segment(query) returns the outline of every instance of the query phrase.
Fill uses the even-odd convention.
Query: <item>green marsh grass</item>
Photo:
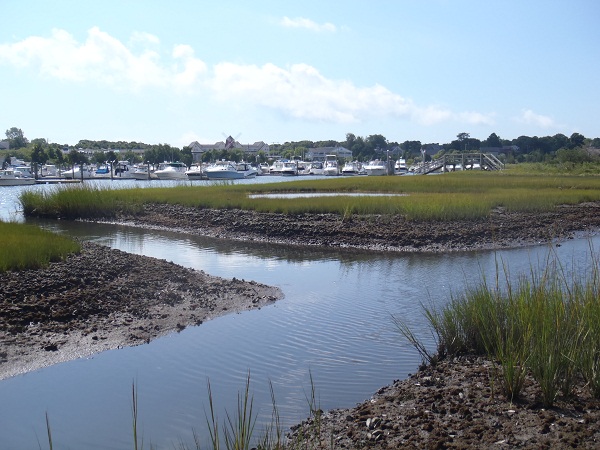
[[[484,278],[476,286],[467,288],[464,294],[452,297],[448,304],[438,309],[424,305],[425,314],[437,343],[437,355],[432,355],[400,319],[394,319],[400,331],[416,348],[426,362],[435,362],[436,358],[466,354],[485,355],[497,363],[499,367],[495,376],[510,402],[518,398],[526,375],[530,373],[540,388],[540,400],[545,407],[551,407],[558,396],[569,397],[576,382],[582,382],[595,398],[600,398],[600,256],[593,253],[593,270],[582,273],[575,270],[569,275],[555,256],[550,253],[541,270],[520,276],[516,282],[510,282],[507,268],[497,268],[495,284],[491,285]],[[500,288],[503,273],[506,283],[504,288]]]
[[[333,213],[346,220],[354,214],[361,215],[372,214],[393,215],[400,214],[411,220],[420,221],[478,219],[486,218],[494,208],[502,207],[509,211],[537,212],[550,210],[558,205],[600,200],[600,177],[582,176],[530,175],[480,172],[463,172],[431,176],[345,177],[318,180],[306,178],[282,183],[238,184],[179,185],[175,187],[114,189],[84,185],[60,187],[50,191],[27,191],[21,195],[20,200],[26,216],[58,217],[70,219],[112,217],[119,212],[136,213],[147,203],[172,203],[199,208],[242,209],[289,214],[318,213]],[[250,194],[264,194],[268,193],[367,193],[391,194],[385,197],[365,196],[346,196],[297,198],[251,198]]]
[[[11,270],[35,269],[47,266],[51,262],[62,260],[69,254],[79,252],[81,247],[78,243],[66,237],[57,235],[34,226],[11,222],[0,222],[0,272]]]

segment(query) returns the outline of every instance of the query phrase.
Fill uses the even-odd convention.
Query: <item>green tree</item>
[[[104,152],[100,151],[94,151],[94,152],[91,157],[91,162],[98,165],[102,164],[106,162],[106,155]]]
[[[569,139],[569,146],[570,148],[574,148],[583,147],[585,139],[585,138],[582,134],[578,133],[573,133]]]
[[[77,165],[81,165],[89,163],[89,159],[88,158],[85,154],[74,149],[69,152],[69,153],[67,157],[67,162],[73,166],[79,164]]]
[[[483,140],[482,145],[485,147],[496,147],[494,148],[502,147],[502,144],[500,138],[498,137],[496,133],[491,133],[489,137],[484,141]]]
[[[36,142],[33,146],[31,154],[31,161],[33,165],[35,179],[39,178],[38,177],[38,173],[39,167],[47,162],[48,156],[44,150],[43,146],[40,142]]]
[[[28,140],[26,139],[22,130],[15,127],[12,127],[6,131],[6,136],[9,142],[10,149],[17,149],[26,147],[28,144]]]

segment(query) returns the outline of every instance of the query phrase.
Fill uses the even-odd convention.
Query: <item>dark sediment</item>
[[[82,252],[68,257],[65,261],[52,263],[45,269],[0,273],[0,379],[22,373],[55,363],[86,356],[105,350],[144,343],[170,332],[177,331],[221,315],[261,307],[283,297],[280,289],[249,281],[215,277],[162,260],[131,254],[84,242]]]
[[[377,215],[361,216],[353,215],[344,219],[335,214],[310,214],[290,215],[237,210],[218,210],[189,208],[179,205],[146,205],[144,213],[134,216],[120,216],[119,221],[147,227],[164,228],[171,230],[220,238],[288,244],[346,248],[380,251],[421,252],[442,252],[515,247],[573,237],[576,233],[594,232],[600,228],[600,203],[588,203],[580,205],[562,206],[550,212],[538,213],[510,213],[500,208],[492,212],[488,218],[477,220],[458,220],[446,222],[418,222],[410,221],[401,216],[389,216]]]

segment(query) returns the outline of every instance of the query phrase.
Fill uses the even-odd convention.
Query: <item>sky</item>
[[[231,135],[243,144],[261,141],[271,144],[298,141],[345,140],[347,132],[362,137],[381,134],[390,142],[450,143],[461,132],[483,141],[494,132],[502,139],[580,133],[589,138],[600,137],[600,0],[302,0],[255,0],[251,1],[153,0],[2,0],[0,35],[0,131],[18,127],[28,139],[44,138],[53,143],[76,145],[81,139],[169,144],[180,148],[194,141],[210,145]]]

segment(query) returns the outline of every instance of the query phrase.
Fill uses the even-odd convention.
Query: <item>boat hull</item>
[[[6,179],[0,178],[0,186],[15,186],[28,185],[32,185],[36,183],[35,179],[28,178],[24,178]]]

